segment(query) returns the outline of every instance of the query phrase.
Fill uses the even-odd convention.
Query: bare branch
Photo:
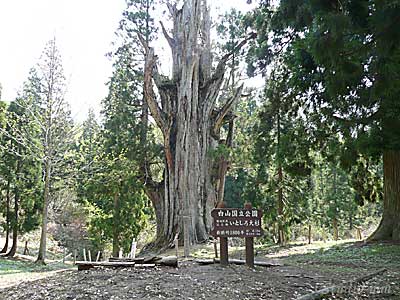
[[[143,36],[139,33],[137,33],[139,40],[145,50],[146,55],[147,54],[149,50],[149,46],[147,42]]]
[[[160,22],[164,36],[168,42],[168,43],[172,49],[175,45],[175,40],[169,35],[164,26],[162,22],[160,20]]]
[[[216,118],[215,121],[213,131],[216,136],[223,123],[223,119],[231,109],[233,105],[240,97],[241,96],[244,85],[242,84],[236,91],[235,95],[228,100],[218,113]]]
[[[175,15],[177,10],[176,5],[177,4],[172,5],[169,1],[167,2],[166,3],[166,4],[171,15],[172,16],[174,16]]]
[[[217,66],[215,74],[216,73],[220,73],[218,72],[220,69],[224,69],[226,63],[232,55],[242,48],[243,46],[247,44],[248,41],[256,38],[257,34],[255,32],[251,32],[248,37],[243,40],[236,45],[233,50],[223,56]]]

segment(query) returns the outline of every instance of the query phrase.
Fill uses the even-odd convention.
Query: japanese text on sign
[[[262,236],[261,221],[262,214],[261,210],[253,209],[244,209],[222,208],[217,208],[212,211],[211,214],[213,218],[213,227],[212,234],[216,237],[257,237]]]

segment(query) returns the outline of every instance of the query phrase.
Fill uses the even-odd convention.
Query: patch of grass
[[[382,244],[377,243],[369,244],[354,243],[346,242],[347,243],[338,244],[326,247],[322,247],[306,253],[290,255],[286,258],[290,261],[298,263],[315,264],[321,264],[335,266],[353,267],[376,268],[390,267],[391,268],[400,268],[400,245]]]
[[[51,271],[68,268],[72,268],[72,265],[69,265],[57,262],[50,263],[43,265],[37,264],[33,262],[29,262],[11,259],[0,258],[0,276],[14,274],[18,273],[39,272],[46,272]]]

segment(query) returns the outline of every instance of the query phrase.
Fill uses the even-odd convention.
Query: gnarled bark
[[[158,224],[157,231],[157,240],[159,244],[172,243],[176,233],[183,234],[183,219],[189,218],[189,234],[191,243],[199,243],[207,240],[211,224],[210,210],[215,206],[217,198],[216,182],[218,175],[213,173],[214,161],[211,154],[212,150],[218,145],[219,131],[227,114],[236,100],[240,97],[243,86],[239,88],[236,94],[219,109],[214,106],[224,79],[225,65],[231,54],[225,55],[218,64],[216,70],[213,74],[211,68],[212,57],[211,53],[210,32],[211,23],[209,11],[205,0],[189,0],[184,2],[183,7],[179,10],[176,5],[167,4],[173,20],[173,28],[171,34],[162,26],[163,32],[171,48],[172,54],[172,77],[166,80],[158,74],[154,51],[142,37],[141,40],[146,50],[146,57],[144,81],[144,93],[148,106],[153,118],[163,134],[164,141],[165,161],[163,195],[153,190],[147,191],[155,207]],[[157,86],[159,99],[154,91],[153,84]],[[243,41],[238,47],[243,46]]]

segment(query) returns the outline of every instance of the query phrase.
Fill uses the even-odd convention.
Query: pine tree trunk
[[[353,230],[354,225],[353,222],[353,210],[351,210],[349,214],[349,229],[350,231]]]
[[[400,241],[400,151],[396,150],[385,150],[383,154],[384,182],[384,192],[383,215],[380,224],[377,229],[367,240],[374,241],[386,240],[393,241]]]
[[[210,154],[218,144],[220,129],[233,104],[241,96],[242,86],[238,89],[235,95],[220,108],[216,110],[215,103],[224,79],[225,66],[230,55],[224,56],[220,61],[215,72],[211,75],[211,53],[210,32],[211,22],[206,0],[189,0],[184,2],[182,9],[178,9],[176,5],[167,4],[173,20],[172,36],[163,28],[163,32],[172,50],[172,78],[167,80],[157,73],[156,58],[153,48],[149,48],[144,38],[140,38],[146,49],[146,60],[144,82],[144,94],[153,118],[163,133],[164,142],[165,162],[163,196],[154,197],[153,202],[159,224],[157,230],[157,245],[164,245],[172,244],[176,233],[179,233],[182,241],[184,217],[188,222],[189,239],[191,243],[200,243],[208,240],[208,234],[211,227],[211,209],[215,207],[217,198],[216,183],[218,176],[213,171],[215,163]],[[161,99],[159,104],[153,89],[153,81],[156,85]],[[154,199],[158,199],[159,203],[154,203]]]
[[[44,264],[45,263],[46,255],[47,228],[48,218],[48,209],[50,197],[50,186],[51,166],[51,162],[49,158],[47,158],[45,164],[45,175],[44,198],[42,216],[42,220],[41,233],[39,249],[38,256],[36,262]]]
[[[334,214],[335,214],[332,221],[333,229],[333,236],[335,241],[339,240],[338,239],[339,234],[338,231],[338,224],[337,213],[338,215],[337,209],[338,205],[336,196],[337,192],[337,171],[335,165],[333,168],[333,186],[334,204],[335,211]]]
[[[14,216],[12,232],[12,241],[13,239],[12,245],[10,251],[5,255],[8,257],[12,257],[16,254],[18,242],[18,237],[19,209],[19,199],[20,201],[18,189],[15,190],[14,199]]]
[[[280,245],[284,245],[286,241],[285,239],[284,222],[284,216],[283,209],[284,211],[283,193],[282,184],[283,186],[282,180],[283,182],[283,173],[282,168],[280,165],[278,168],[278,186],[279,184],[278,193],[277,206],[278,226],[278,242]]]
[[[25,241],[24,252],[23,250],[23,255],[29,255],[28,241]]]
[[[4,246],[0,252],[1,253],[7,253],[9,243],[10,225],[10,178],[7,182],[6,199],[6,229],[5,242]]]
[[[284,245],[286,241],[285,239],[284,222],[284,216],[283,181],[283,170],[281,160],[280,148],[281,136],[280,110],[278,108],[277,117],[277,150],[278,176],[278,180],[277,184],[278,184],[277,207],[278,229],[278,242],[280,245]]]
[[[338,223],[337,218],[334,218],[332,222],[333,228],[333,236],[335,241],[339,240],[338,239],[339,234],[338,229]]]
[[[119,257],[120,245],[119,237],[120,235],[120,207],[120,202],[119,198],[118,193],[114,193],[113,206],[113,240],[112,244],[113,248],[112,249],[112,253],[113,257]]]

